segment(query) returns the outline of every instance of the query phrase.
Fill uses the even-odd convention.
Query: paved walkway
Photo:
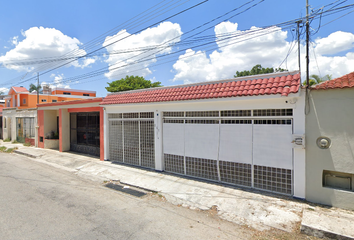
[[[207,210],[216,208],[219,216],[224,219],[239,224],[249,226],[258,230],[267,230],[271,228],[275,228],[290,232],[296,230],[301,223],[301,230],[305,233],[321,237],[328,237],[340,239],[354,239],[354,212],[335,208],[326,208],[285,197],[252,190],[223,186],[216,184],[179,177],[168,174],[115,164],[108,161],[101,161],[96,157],[68,152],[61,153],[55,150],[43,149],[31,147],[25,147],[21,144],[4,143],[0,140],[0,144],[7,147],[19,147],[14,153],[25,155],[36,161],[69,171],[80,176],[97,181],[116,180],[122,183],[131,185],[157,192],[165,197],[171,203],[195,209]]]

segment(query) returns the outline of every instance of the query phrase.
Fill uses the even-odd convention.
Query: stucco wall
[[[323,170],[342,172],[354,174],[354,112],[353,108],[354,104],[354,89],[333,89],[331,90],[319,90],[311,91],[309,101],[309,112],[306,117],[306,199],[310,201],[354,210],[354,192],[347,191],[323,187]],[[317,146],[316,141],[319,136],[324,136],[331,139],[331,147],[328,149],[321,149]]]
[[[51,132],[52,130],[55,134],[57,131],[57,114],[58,116],[57,110],[47,110],[45,111],[44,112],[44,132],[45,138],[46,136],[51,134]]]

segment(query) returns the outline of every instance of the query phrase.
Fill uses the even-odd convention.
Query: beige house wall
[[[350,89],[312,90],[309,97],[309,112],[306,116],[306,199],[313,202],[354,210],[354,192],[350,191],[335,189],[323,186],[323,170],[354,174],[354,88]],[[319,136],[329,137],[331,141],[331,145],[329,149],[321,149],[317,146],[316,141]]]
[[[44,111],[44,123],[45,121],[44,128],[44,136],[46,137],[51,134],[52,130],[55,134],[57,131],[57,121],[58,111],[56,110],[48,110]]]

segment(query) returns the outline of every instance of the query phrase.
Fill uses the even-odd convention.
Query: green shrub
[[[11,142],[14,144],[19,143],[17,140],[15,140]]]
[[[31,145],[31,143],[27,142],[22,144],[24,145],[22,146],[30,147]]]
[[[0,146],[0,151],[2,152],[6,151],[7,148],[4,146]]]
[[[15,150],[19,148],[16,147],[14,148],[9,148],[4,152],[8,153],[11,153]]]
[[[3,140],[3,142],[11,142],[11,139],[9,138],[5,138],[7,139]]]

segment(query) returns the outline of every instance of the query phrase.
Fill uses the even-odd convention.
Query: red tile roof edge
[[[321,83],[314,85],[309,88],[312,90],[321,90],[338,89],[353,88],[354,86],[354,72],[352,72],[350,73],[334,79],[325,81]]]
[[[114,95],[124,94],[128,93],[141,92],[158,90],[162,89],[179,88],[208,85],[218,83],[230,82],[237,81],[251,80],[258,79],[262,79],[272,77],[280,77],[290,75],[294,75],[299,73],[299,71],[294,71],[290,72],[285,72],[273,73],[254,75],[234,78],[228,79],[201,82],[188,84],[184,84],[171,86],[166,86],[153,88],[149,88],[133,90],[120,92],[110,93],[107,94],[107,96]]]
[[[287,96],[293,93],[298,93],[301,83],[301,76],[298,70],[293,72],[286,72],[267,74],[249,76],[223,80],[210,82],[203,82],[184,85],[173,86],[129,91],[109,94],[99,105],[122,104],[137,103],[160,102],[191,100],[218,98],[265,95],[274,95]]]

